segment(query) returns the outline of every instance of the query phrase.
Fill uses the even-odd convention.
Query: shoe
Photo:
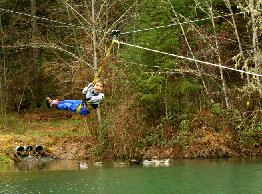
[[[50,109],[51,107],[52,100],[48,97],[46,97],[45,102],[47,107]]]

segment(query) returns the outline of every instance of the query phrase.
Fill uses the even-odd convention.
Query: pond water
[[[164,165],[157,167],[153,165],[146,166],[140,165],[129,166],[128,162],[120,163],[114,163],[110,161],[103,161],[102,165],[95,163],[87,163],[88,168],[80,170],[78,161],[55,160],[31,161],[15,164],[6,164],[0,163],[0,193],[6,194],[55,193],[104,193],[108,194],[127,193],[133,194],[150,193],[162,193],[179,193],[220,194],[224,193],[235,194],[251,194],[262,193],[262,158],[252,159],[230,159],[208,160],[174,160],[170,161],[170,165]]]

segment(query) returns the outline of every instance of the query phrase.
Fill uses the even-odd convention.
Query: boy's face
[[[97,93],[101,93],[103,89],[103,84],[101,82],[97,82],[94,87],[94,91]]]

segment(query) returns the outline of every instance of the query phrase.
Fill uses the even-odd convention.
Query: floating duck
[[[145,167],[150,166],[151,166],[155,165],[157,161],[154,159],[148,159],[150,160],[145,159],[144,161],[143,159],[143,166],[147,166]]]
[[[121,167],[125,166],[125,163],[123,162],[114,162],[114,166],[117,167]]]
[[[79,169],[87,169],[88,167],[87,163],[82,162],[80,163],[79,161],[78,165],[79,163]]]
[[[94,166],[98,167],[102,167],[102,162],[94,162]]]
[[[156,160],[158,159],[152,159],[146,160],[146,158],[143,162],[143,166],[147,167],[151,166],[156,167],[165,167],[170,166],[170,159]]]
[[[170,166],[170,159],[163,159],[158,161],[157,160],[156,166],[159,167],[165,167]]]
[[[130,166],[131,165],[140,165],[142,161],[139,159],[129,159]]]

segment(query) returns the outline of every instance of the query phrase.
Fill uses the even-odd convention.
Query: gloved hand
[[[82,90],[82,94],[86,94],[88,91],[88,87],[86,87]]]
[[[86,94],[93,89],[94,85],[93,83],[89,83],[87,87],[86,87],[82,90],[82,94]]]
[[[89,99],[92,97],[92,91],[88,91],[86,94],[86,97],[84,98]]]

